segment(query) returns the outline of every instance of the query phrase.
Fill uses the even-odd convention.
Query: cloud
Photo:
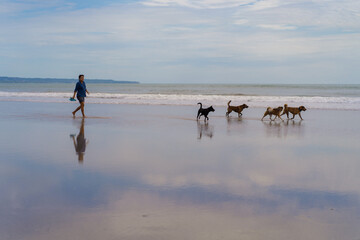
[[[257,0],[147,0],[149,1],[144,1],[143,4],[147,6],[177,6],[193,8],[200,9],[214,9],[229,8],[248,5],[250,4],[254,4]]]
[[[112,4],[107,6],[57,10],[61,1],[48,5],[40,0],[29,9],[36,9],[34,14],[28,14],[29,5],[19,2],[15,5],[3,0],[0,4],[5,5],[8,13],[18,14],[16,18],[4,13],[0,22],[0,45],[1,49],[0,70],[4,74],[13,76],[17,74],[19,61],[24,65],[22,75],[33,74],[37,76],[40,71],[46,76],[54,73],[59,74],[58,65],[64,66],[63,73],[72,72],[74,68],[82,68],[84,72],[95,72],[98,77],[117,78],[122,77],[140,81],[182,81],[189,78],[195,78],[199,81],[224,81],[223,75],[225,70],[230,82],[248,78],[259,81],[271,71],[271,76],[278,79],[275,68],[285,67],[281,72],[287,76],[297,69],[311,69],[311,65],[324,67],[332,59],[331,68],[338,63],[340,73],[329,76],[324,72],[317,74],[328,80],[333,79],[335,75],[357,75],[359,71],[352,67],[352,61],[360,56],[358,32],[360,28],[359,3],[349,0],[339,3],[335,1],[272,1],[240,1],[200,0],[196,1],[178,0],[151,0],[138,3]],[[255,64],[259,70],[255,75],[251,73]],[[304,76],[298,78],[309,79],[305,71],[301,71]],[[67,76],[50,75],[54,77],[71,77]],[[140,66],[143,71],[134,71]],[[97,72],[93,67],[98,65]],[[39,63],[40,58],[45,62]],[[291,64],[295,65],[287,69]],[[78,61],[82,58],[87,60]]]
[[[75,5],[73,3],[62,0],[45,1],[43,0],[35,0],[23,1],[25,0],[16,1],[0,0],[0,13],[4,14],[5,15],[12,15],[10,16],[18,15],[22,17],[24,17],[24,15],[38,13],[45,12],[49,10],[53,11],[69,9],[70,6],[70,8]]]
[[[254,3],[254,4],[249,6],[249,9],[252,10],[262,10],[270,8],[274,8],[280,6],[281,4],[281,0],[261,0]]]
[[[234,24],[238,25],[242,25],[247,23],[250,22],[246,19],[238,19],[234,21]]]
[[[261,24],[256,26],[258,26],[258,27],[267,29],[278,30],[294,30],[297,28],[294,26],[283,25],[269,24]]]

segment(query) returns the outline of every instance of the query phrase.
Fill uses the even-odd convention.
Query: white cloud
[[[247,23],[250,22],[246,19],[238,19],[234,21],[234,24],[238,25],[242,25]]]
[[[196,76],[197,81],[223,81],[224,68],[232,82],[249,76],[253,79],[253,69],[249,65],[257,65],[256,78],[260,79],[269,72],[269,64],[275,68],[292,63],[297,65],[282,71],[286,76],[297,69],[309,69],[311,64],[324,66],[333,58],[331,65],[347,66],[339,69],[338,75],[358,72],[353,67],[352,61],[360,56],[359,36],[360,22],[359,15],[360,3],[348,0],[341,4],[334,1],[304,1],[300,3],[296,1],[262,1],[252,6],[239,6],[256,1],[240,1],[200,0],[196,1],[176,0],[154,0],[136,4],[117,4],[106,7],[64,11],[46,12],[26,18],[13,18],[9,21],[0,21],[0,45],[1,49],[0,70],[3,74],[16,75],[18,70],[18,61],[24,61],[23,75],[41,71],[56,72],[60,63],[73,69],[80,63],[84,69],[87,65],[77,59],[84,58],[89,68],[82,71],[97,72],[98,77],[118,78],[123,75],[133,80],[148,81],[172,79],[178,75],[177,82],[186,77]],[[33,59],[47,59],[48,67],[42,67]],[[212,11],[207,9],[230,6],[235,4],[239,7]],[[148,4],[163,6],[172,6],[167,8],[152,7]],[[258,7],[262,4],[273,7]],[[140,66],[143,71],[134,71]],[[271,71],[275,77],[277,71]],[[99,66],[96,71],[93,66]],[[127,66],[121,69],[117,66]]]
[[[278,30],[294,30],[297,28],[294,26],[283,25],[269,24],[261,24],[256,26],[258,26],[258,27],[267,29]]]
[[[360,29],[360,19],[358,14],[360,13],[360,1],[346,0],[341,2],[337,1],[327,1],[325,2],[320,0],[312,1],[275,1],[271,0],[269,1],[262,1],[250,6],[243,8],[238,8],[236,15],[239,18],[245,18],[255,25],[282,25],[321,29],[351,29],[357,31]]]
[[[249,7],[250,10],[262,10],[270,8],[274,8],[279,6],[281,5],[281,1],[279,0],[261,0],[259,1],[258,1]]]
[[[54,0],[50,1],[38,0],[28,0],[18,1],[0,0],[0,13],[13,15],[11,14],[19,14],[25,11],[39,10],[39,9],[43,10],[49,8],[54,8],[63,9],[74,4],[68,3],[62,0]]]
[[[255,3],[257,1],[255,0],[147,0],[149,1],[144,1],[143,4],[149,6],[179,6],[192,8],[201,9],[208,9],[229,8],[241,6],[242,6]]]

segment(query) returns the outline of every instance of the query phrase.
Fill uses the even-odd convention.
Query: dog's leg
[[[285,114],[286,114],[288,119],[289,119],[289,113],[286,111],[284,111],[280,116],[284,115]]]
[[[199,117],[199,121],[201,117],[201,116],[205,116],[202,112]]]
[[[281,117],[280,115],[276,115],[283,121],[284,121]]]
[[[294,119],[296,115],[297,114],[292,113],[293,115],[294,116],[290,119]]]
[[[299,112],[299,115],[301,119],[302,121],[303,119],[301,115],[301,112]]]
[[[200,110],[198,110],[197,119],[197,121],[200,117]]]
[[[269,114],[266,112],[265,112],[261,120],[262,122],[263,120],[263,118]],[[271,118],[271,117],[270,116],[270,118]]]

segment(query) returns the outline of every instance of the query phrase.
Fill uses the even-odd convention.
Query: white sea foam
[[[257,107],[280,106],[286,103],[291,106],[305,105],[307,108],[320,109],[337,109],[360,110],[360,97],[331,97],[309,96],[249,96],[227,95],[202,95],[180,94],[128,94],[106,93],[91,93],[86,100],[87,103],[107,104],[137,104],[160,105],[195,105],[201,101],[204,105],[225,106],[230,99],[233,105],[239,105],[245,103],[250,107]],[[67,92],[10,92],[0,92],[0,101],[16,101],[39,102],[61,102],[68,103],[72,94]]]

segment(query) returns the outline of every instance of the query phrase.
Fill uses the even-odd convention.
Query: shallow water
[[[108,105],[86,104],[87,116],[108,118],[71,119],[73,104],[0,102],[0,233],[1,239],[338,239],[360,239],[360,182],[359,141],[360,128],[358,122],[360,111],[309,110],[301,114],[305,120],[301,121],[296,117],[295,121],[260,121],[263,109],[244,109],[242,120],[234,116],[225,119],[225,108],[218,108],[211,114],[209,124],[195,121],[196,107],[178,106]],[[85,148],[76,148],[77,144],[86,144]]]

